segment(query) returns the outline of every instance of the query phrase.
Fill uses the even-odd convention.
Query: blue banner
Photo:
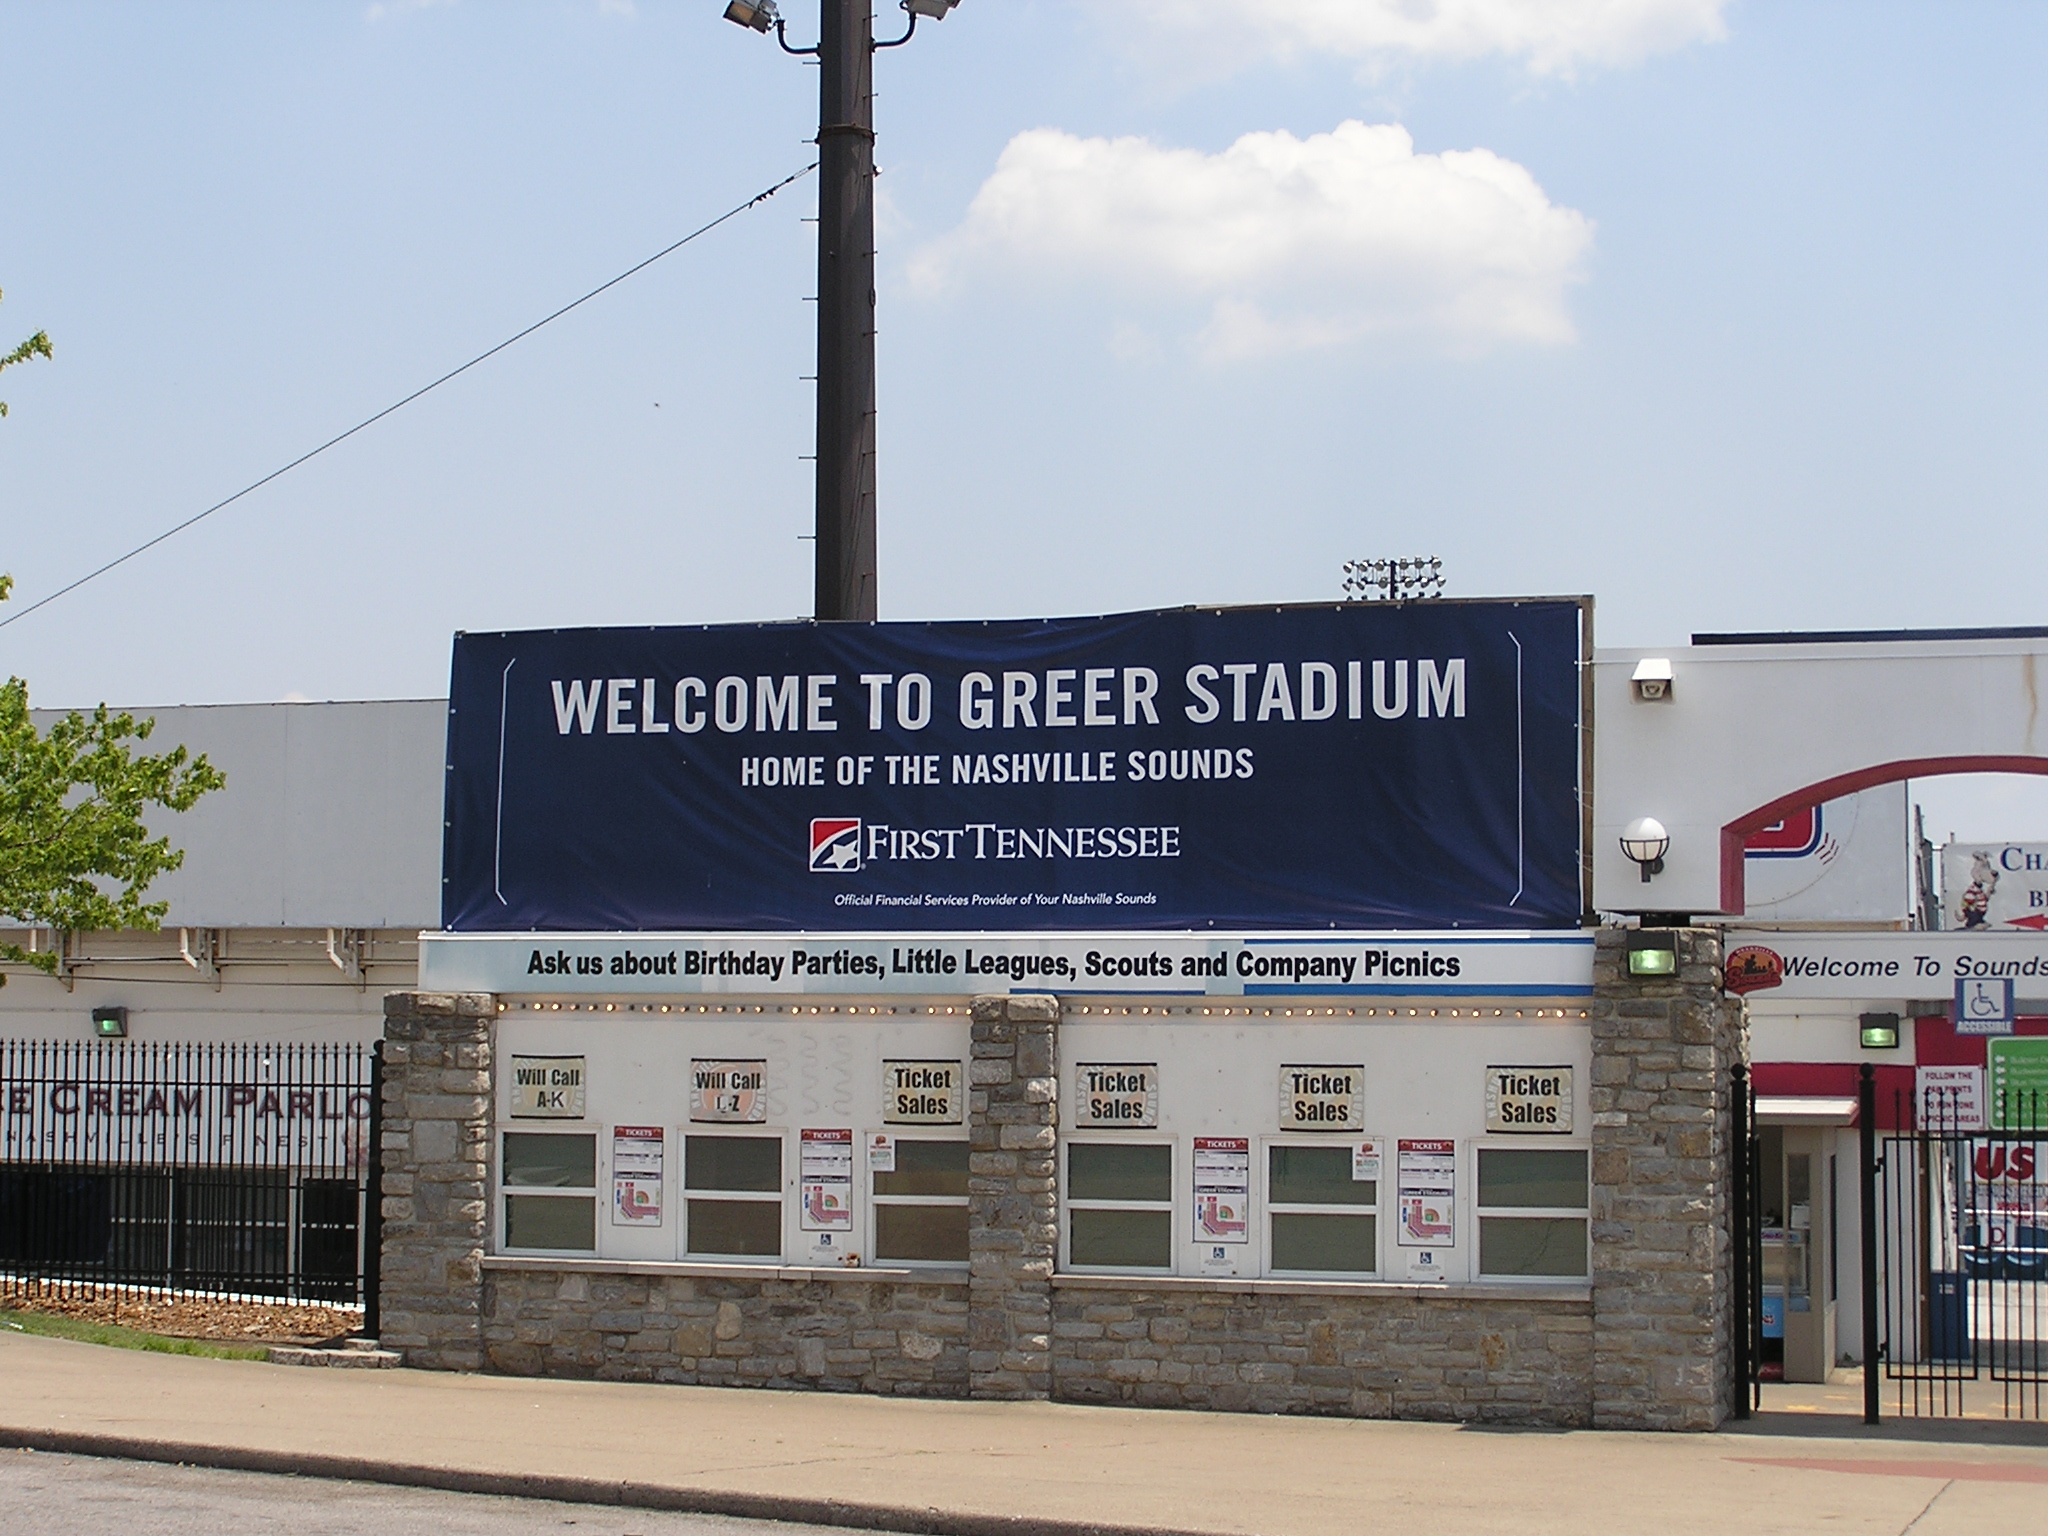
[[[1580,921],[1579,699],[1580,607],[1568,601],[1433,603],[1185,610],[1075,620],[910,624],[789,624],[458,635],[454,649],[449,737],[443,923],[451,931],[1536,928]]]

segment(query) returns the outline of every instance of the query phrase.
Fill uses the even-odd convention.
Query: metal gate
[[[1863,1206],[1865,1213],[1865,1293],[1876,1314],[1877,1350],[1889,1411],[1900,1416],[2041,1419],[2048,1400],[2048,1188],[2040,1158],[2048,1149],[2048,1106],[2039,1093],[1994,1093],[1980,1116],[1955,1093],[1932,1094],[1924,1104],[1895,1094],[1890,1130],[1874,1131],[1875,1095],[1866,1076],[1863,1094]],[[1866,1418],[1877,1412],[1878,1378],[1866,1374]]]
[[[378,1064],[365,1047],[310,1043],[195,1045],[112,1041],[0,1043],[0,1297],[52,1290],[184,1292],[351,1305],[365,1300],[366,1189],[374,1188]]]

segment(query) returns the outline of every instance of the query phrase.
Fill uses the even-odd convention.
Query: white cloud
[[[1581,213],[1552,205],[1528,170],[1485,149],[1418,155],[1405,128],[1352,121],[1303,140],[1285,132],[1249,133],[1217,155],[1163,147],[1141,138],[1082,139],[1054,129],[1029,130],[1010,141],[960,227],[922,251],[912,264],[913,281],[930,291],[990,270],[1101,290],[1139,303],[1172,296],[1210,307],[1199,349],[1213,357],[1302,350],[1406,331],[1463,351],[1502,341],[1561,343],[1574,338],[1563,298],[1589,251],[1594,227]]]
[[[1163,38],[1204,55],[1213,66],[1256,59],[1324,52],[1374,63],[1402,57],[1460,59],[1499,55],[1522,59],[1537,73],[1568,74],[1583,66],[1624,66],[1658,53],[1724,37],[1727,0],[1127,0],[1117,8],[1116,30],[1132,44],[1153,47]]]

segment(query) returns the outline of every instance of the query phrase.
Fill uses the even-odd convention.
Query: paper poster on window
[[[1193,1167],[1196,1241],[1207,1244],[1243,1244],[1249,1241],[1250,1154],[1248,1138],[1195,1137]]]
[[[765,1060],[692,1060],[690,1064],[691,1098],[690,1119],[694,1122],[725,1123],[762,1123],[766,1120]]]
[[[1382,1176],[1382,1146],[1378,1139],[1367,1139],[1351,1144],[1351,1175],[1354,1182],[1377,1182]]]
[[[896,1170],[896,1137],[887,1133],[874,1133],[868,1139],[868,1166],[870,1172],[890,1173]]]
[[[1400,1139],[1397,1144],[1398,1245],[1434,1249],[1454,1247],[1455,1142],[1447,1139]]]
[[[665,1131],[659,1127],[617,1127],[613,1131],[612,1177],[613,1181],[612,1222],[614,1226],[659,1226],[662,1220],[662,1196]]]
[[[511,1112],[513,1118],[582,1119],[585,1113],[586,1058],[579,1056],[515,1056],[511,1058],[513,1081]]]
[[[851,1185],[852,1181],[854,1134],[851,1129],[803,1129],[800,1134],[801,1229],[814,1232],[850,1231],[852,1226]]]

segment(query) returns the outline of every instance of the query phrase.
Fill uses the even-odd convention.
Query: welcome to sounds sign
[[[454,931],[1412,928],[1573,926],[1580,916],[1579,685],[1582,610],[1572,601],[1437,603],[1153,612],[1098,619],[1000,623],[779,625],[462,635],[456,640],[451,686],[443,926]]]

